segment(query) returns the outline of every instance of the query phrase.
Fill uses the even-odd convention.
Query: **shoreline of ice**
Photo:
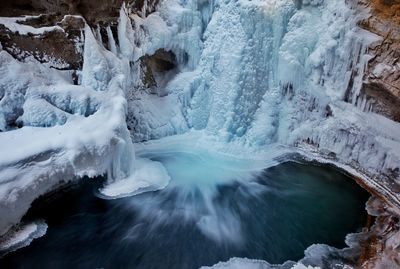
[[[1,237],[0,238],[0,258],[8,254],[9,253],[30,245],[32,241],[45,235],[48,227],[44,220],[39,220],[34,222],[26,223],[22,223]]]

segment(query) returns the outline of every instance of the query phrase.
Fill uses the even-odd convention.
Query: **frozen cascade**
[[[304,1],[300,9],[290,0],[262,1],[176,1],[161,1],[158,11],[144,18],[131,15],[135,29],[136,46],[134,59],[138,60],[144,55],[152,55],[158,48],[173,52],[179,60],[183,52],[189,60],[182,62],[178,60],[178,74],[170,80],[162,91],[168,93],[164,98],[140,92],[129,100],[129,116],[135,120],[127,123],[133,126],[132,134],[135,141],[161,138],[173,134],[178,134],[193,130],[201,130],[206,136],[210,136],[229,146],[227,150],[233,151],[236,146],[247,151],[258,150],[264,145],[280,144],[315,150],[344,164],[352,166],[369,174],[391,174],[399,169],[400,157],[400,140],[394,135],[400,132],[399,124],[376,114],[368,113],[364,105],[355,106],[363,80],[363,72],[370,57],[367,53],[368,45],[379,40],[376,36],[357,27],[357,22],[364,14],[355,15],[355,11],[344,0],[339,3],[330,1]],[[136,88],[142,87],[139,82]],[[186,40],[191,42],[189,47]]]
[[[130,62],[125,59],[120,59],[114,54],[103,47],[94,37],[92,32],[87,25],[85,33],[85,40],[84,63],[82,71],[82,85],[93,89],[100,90],[114,91],[119,90],[119,98],[123,99],[124,107],[120,114],[123,122],[118,127],[116,131],[121,137],[112,141],[115,149],[114,156],[107,172],[108,180],[108,185],[99,191],[107,198],[113,198],[136,194],[141,192],[161,189],[165,187],[169,181],[169,177],[165,169],[160,163],[145,159],[135,159],[135,152],[124,118],[127,113],[125,95],[127,88],[131,86],[132,79],[131,74]],[[124,5],[121,9],[121,16],[122,18],[127,14]],[[126,24],[127,20],[121,19],[120,23]],[[101,36],[97,37],[101,40]],[[127,56],[122,54],[123,57]]]
[[[117,47],[115,40],[113,36],[113,34],[109,25],[108,25],[106,29],[107,33],[107,37],[109,42],[108,43],[108,47],[110,51],[116,55],[118,54]]]
[[[120,11],[120,14],[118,26],[118,34],[119,46],[121,53],[124,57],[128,58],[132,57],[134,40],[133,41],[134,35],[134,33],[132,27],[131,22],[128,16],[126,8],[124,3]]]

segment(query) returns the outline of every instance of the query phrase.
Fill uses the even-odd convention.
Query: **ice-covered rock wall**
[[[21,62],[16,60],[7,52],[0,47],[0,234],[4,233],[12,226],[18,223],[35,199],[68,181],[86,176],[91,177],[107,174],[107,185],[101,191],[104,196],[118,197],[165,187],[170,180],[162,164],[146,159],[136,158],[133,145],[126,121],[128,106],[126,95],[135,93],[131,89],[138,84],[138,67],[133,64],[132,60],[134,41],[132,26],[124,5],[121,9],[119,25],[119,47],[116,43],[110,28],[107,28],[108,46],[103,45],[100,31],[93,31],[87,24],[84,31],[83,69],[78,72],[78,85],[73,81],[73,71],[62,71],[53,69],[30,57]],[[13,29],[19,32],[23,30],[40,32],[47,29],[30,27],[19,24],[13,17]]]
[[[292,146],[308,147],[342,163],[347,164],[374,175],[383,173],[399,179],[400,149],[399,124],[381,116],[368,112],[356,101],[363,81],[364,68],[370,57],[367,51],[368,44],[378,41],[378,37],[357,27],[357,22],[364,14],[353,10],[349,1],[303,1],[296,4],[291,0],[259,1],[235,0],[227,1],[175,1],[161,1],[158,11],[144,18],[132,16],[135,45],[132,51],[132,61],[139,61],[143,55],[153,55],[159,48],[174,53],[177,59],[177,72],[162,89],[166,96],[149,95],[143,90],[136,92],[129,101],[130,118],[127,123],[132,126],[132,135],[136,141],[152,139],[185,132],[192,129],[203,131],[205,135],[211,135],[222,142],[254,149],[277,143]],[[140,89],[140,79],[135,88]]]

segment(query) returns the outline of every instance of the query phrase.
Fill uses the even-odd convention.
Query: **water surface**
[[[25,219],[44,218],[49,226],[46,236],[34,241],[30,246],[6,255],[0,262],[0,268],[162,268],[189,269],[224,261],[234,256],[266,260],[271,263],[281,263],[287,260],[297,260],[303,257],[305,248],[315,243],[323,243],[343,248],[346,234],[357,231],[365,224],[366,214],[364,207],[368,194],[349,178],[331,167],[290,162],[259,171],[244,168],[239,165],[206,158],[195,154],[174,152],[150,156],[165,165],[172,179],[169,186],[161,191],[113,200],[105,200],[98,197],[97,192],[104,179],[87,179],[63,192],[35,202]]]

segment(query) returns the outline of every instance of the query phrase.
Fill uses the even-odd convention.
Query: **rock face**
[[[124,1],[133,11],[142,12],[143,7],[145,7],[146,12],[150,12],[154,10],[158,1],[138,0],[71,0],[15,0],[13,1],[2,1],[0,4],[0,16],[18,16],[30,14],[47,14],[54,13],[64,15],[70,14],[75,15],[81,15],[92,25],[114,21],[118,18],[120,7]]]
[[[59,15],[48,14],[35,17],[20,23],[31,26],[37,28],[42,27],[57,26],[61,27],[51,31],[47,31],[42,34],[23,33],[12,31],[0,23],[0,40],[2,47],[14,57],[19,60],[24,60],[25,58],[32,57],[43,63],[47,63],[51,66],[58,69],[77,69],[81,68],[82,62],[82,47],[83,41],[82,30],[85,24],[82,17],[72,16],[67,16],[63,17]]]
[[[400,1],[394,0],[372,0],[368,1],[360,1],[361,6],[370,8],[370,17],[360,23],[360,26],[369,31],[381,37],[381,41],[370,46],[369,53],[373,55],[372,59],[368,63],[365,75],[365,82],[362,89],[359,101],[363,99],[369,103],[369,110],[383,115],[400,123]]]
[[[398,250],[400,245],[400,229],[398,211],[375,197],[371,197],[367,203],[366,207],[371,219],[367,225],[367,230],[364,230],[361,236],[360,244],[361,248],[361,253],[358,268],[372,269],[400,268],[400,263]],[[373,222],[372,218],[375,218],[374,224],[371,226]]]
[[[158,1],[138,0],[129,1],[117,0],[59,0],[55,1],[43,0],[18,0],[14,1],[0,1],[0,17],[12,17],[28,15],[34,15],[30,18],[21,20],[16,22],[37,28],[44,27],[59,26],[59,29],[50,31],[40,34],[22,34],[11,30],[6,27],[0,21],[0,42],[3,48],[15,58],[21,60],[32,57],[41,62],[49,64],[52,67],[59,69],[72,69],[77,70],[82,68],[83,29],[86,22],[94,28],[98,27],[103,37],[107,36],[106,26],[110,26],[113,33],[115,33],[121,5],[125,2],[130,10],[138,15],[147,14],[155,10]],[[117,35],[113,36],[117,41]]]

